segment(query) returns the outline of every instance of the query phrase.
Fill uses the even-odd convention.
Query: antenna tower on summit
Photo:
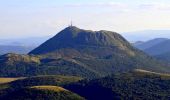
[[[70,25],[72,28],[72,22],[71,20],[71,25]]]

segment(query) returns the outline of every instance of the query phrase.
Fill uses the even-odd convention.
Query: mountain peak
[[[104,30],[98,31],[94,31],[81,29],[76,27],[77,26],[69,26],[57,34],[52,38],[47,41],[31,52],[29,53],[32,54],[42,54],[47,53],[58,50],[62,48],[78,48],[83,46],[86,47],[115,47],[126,48],[128,44],[129,45],[127,41],[120,35],[118,33]]]

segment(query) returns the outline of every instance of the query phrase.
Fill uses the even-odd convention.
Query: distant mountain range
[[[47,36],[45,37],[37,37],[27,38],[11,39],[0,39],[0,55],[8,53],[13,53],[22,54],[26,54],[30,52],[32,50],[37,47],[42,43],[50,37]]]
[[[164,38],[158,38],[144,42],[141,42],[140,44],[137,42],[133,44],[134,46],[150,55],[155,57],[164,61],[170,61],[170,39]]]
[[[31,37],[25,38],[11,39],[13,38],[9,39],[0,39],[0,45],[4,45],[17,46],[34,46],[34,47],[38,46],[42,43],[46,41],[46,40],[50,38],[50,36],[46,36],[42,37]]]
[[[28,46],[21,46],[7,45],[0,45],[0,55],[2,55],[8,53],[12,53],[23,54],[27,54],[28,53],[36,47],[31,46],[33,47],[28,47],[30,46],[26,47]]]
[[[170,30],[144,30],[143,31],[139,31],[129,32],[125,32],[121,34],[127,39],[127,40],[131,42],[140,41],[146,41],[156,38],[164,37],[165,38],[170,38]]]

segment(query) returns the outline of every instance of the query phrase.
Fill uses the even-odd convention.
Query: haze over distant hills
[[[32,46],[19,46],[15,45],[17,46],[11,45],[0,45],[0,55],[2,55],[8,53],[13,53],[22,54],[26,54],[35,48],[34,46],[30,47]]]
[[[145,41],[139,43],[138,41],[132,44],[134,45],[134,46],[141,50],[149,49],[150,48],[156,45],[158,45],[158,44],[166,41],[170,39],[167,38],[157,38],[147,41],[143,42]],[[159,52],[161,52],[160,50]]]
[[[141,44],[137,43],[134,43],[134,46],[141,50],[142,50],[148,54],[164,61],[168,61],[169,63],[170,59],[170,39],[164,38],[158,38],[144,42],[139,43]]]
[[[0,39],[0,45],[4,45],[17,46],[35,46],[35,47],[39,45],[45,41],[49,38],[51,37],[49,36],[40,37],[42,36],[38,37],[31,37],[25,38],[27,37],[19,38],[15,39],[15,38],[4,39]]]
[[[26,38],[10,39],[0,39],[0,55],[8,53],[13,53],[22,54],[26,54],[38,46],[50,37],[47,36],[45,37],[34,37],[30,38],[32,37]]]
[[[170,38],[170,30],[143,30],[141,31],[127,32],[122,33],[122,34],[127,40],[131,42],[142,41],[146,41],[156,38]]]

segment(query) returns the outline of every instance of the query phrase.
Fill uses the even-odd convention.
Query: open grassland
[[[11,83],[9,82],[15,81],[19,79],[24,79],[22,78],[0,78],[0,84]]]
[[[42,90],[47,90],[57,92],[69,91],[61,87],[55,86],[51,86],[45,85],[47,86],[33,86],[29,88],[33,89]]]
[[[138,76],[145,77],[143,76],[147,77],[145,76],[152,77],[159,77],[161,79],[165,79],[170,80],[170,74],[163,73],[159,73],[145,70],[139,69],[135,69],[133,73]]]

